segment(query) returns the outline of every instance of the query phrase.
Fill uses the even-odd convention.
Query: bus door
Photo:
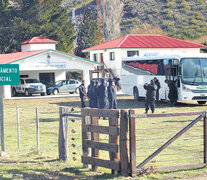
[[[178,93],[179,95],[180,89],[180,75],[179,60],[175,59],[165,59],[164,62],[165,68],[165,72],[166,78],[168,81],[172,80],[170,81],[174,81],[177,88]],[[166,99],[168,96],[169,90],[166,90]]]
[[[179,76],[180,78],[179,65],[179,60],[175,59],[166,59],[165,61],[164,59],[165,68],[165,72],[166,78],[167,80],[171,80],[175,82],[176,83],[176,87],[179,88],[180,86],[180,80]]]

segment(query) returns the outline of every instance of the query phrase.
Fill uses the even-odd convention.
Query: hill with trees
[[[20,49],[19,43],[35,36],[44,36],[61,42],[57,46],[58,50],[70,53],[73,49],[75,40],[77,45],[74,54],[84,57],[87,56],[81,52],[82,49],[98,44],[97,21],[97,11],[96,0],[10,0],[0,0],[0,19],[1,23],[0,28],[0,53],[7,53],[21,50]],[[100,0],[101,25],[102,41],[106,41],[128,34],[160,34],[204,44],[207,44],[207,0],[112,0]],[[72,8],[76,8],[76,24],[72,22]]]

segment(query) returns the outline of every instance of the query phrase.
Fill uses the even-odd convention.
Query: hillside
[[[100,0],[101,7],[102,19],[102,32],[105,39],[112,39],[124,34],[131,33],[139,33],[140,29],[144,29],[144,33],[150,33],[154,27],[160,27],[160,32],[169,36],[184,39],[196,39],[201,37],[207,35],[207,0],[113,0],[113,2],[108,0]],[[96,5],[95,1],[89,0],[64,0],[62,5],[70,11],[73,7],[77,8],[77,15],[80,21],[85,8],[89,6],[93,11],[96,17]],[[120,24],[120,30],[121,34],[119,36],[117,33],[111,32],[109,27],[113,24],[113,29],[117,29]],[[112,8],[106,8],[108,4]],[[113,34],[115,35],[110,35],[110,32]],[[206,42],[205,38],[203,43]]]

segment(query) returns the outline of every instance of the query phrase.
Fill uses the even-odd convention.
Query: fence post
[[[99,133],[95,133],[91,132],[91,140],[94,141],[99,142]],[[91,125],[93,125],[97,126],[98,124],[98,122],[99,118],[94,116],[91,116]],[[99,157],[99,150],[94,148],[92,148],[91,153],[92,157]],[[92,171],[97,171],[98,169],[98,167],[93,165],[92,165]]]
[[[128,167],[129,163],[128,152],[128,121],[127,112],[125,110],[121,110],[120,128],[120,156],[121,170],[121,174],[125,176],[128,176]]]
[[[87,115],[83,113],[81,109],[82,123],[82,152],[83,156],[84,156],[88,157],[89,153],[89,149],[88,146],[87,146],[84,144],[84,140],[88,140],[92,137],[90,137],[91,133],[87,132],[84,127],[86,125],[87,125],[91,124],[91,120],[90,116],[85,116]],[[83,167],[86,168],[88,168],[88,164],[84,163],[83,162]]]
[[[135,176],[136,174],[135,169],[136,171],[136,143],[135,128],[135,118],[132,118],[131,115],[136,113],[135,112],[134,110],[129,110],[129,127],[130,147],[130,172],[131,176]]]
[[[40,146],[39,135],[39,114],[38,107],[36,107],[36,128],[37,142],[37,152],[41,151],[40,150]]]
[[[67,116],[64,116],[64,115],[68,110],[68,108],[64,107],[60,107],[59,110],[59,136],[58,140],[59,154],[59,160],[69,161],[68,160],[68,120]]]
[[[20,148],[20,120],[19,111],[19,107],[16,108],[17,114],[17,129],[18,143],[18,148]]]
[[[110,116],[109,121],[109,126],[112,127],[118,127],[118,117],[115,117],[111,118]],[[118,145],[119,139],[117,135],[116,136],[112,135],[109,135],[109,143],[113,143]],[[110,160],[113,161],[117,161],[115,160],[119,159],[120,154],[111,152],[109,152]],[[116,174],[119,172],[112,169],[112,174]]]
[[[207,117],[207,112],[206,110],[203,120],[204,130],[203,135],[204,133],[204,162],[206,165],[207,161],[207,120],[206,115]]]

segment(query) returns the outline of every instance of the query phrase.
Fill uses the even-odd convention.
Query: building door
[[[48,84],[46,83],[50,84],[54,83],[55,79],[55,74],[53,73],[39,73],[39,81],[45,84]]]
[[[100,63],[103,64],[104,62],[103,53],[100,53]]]

